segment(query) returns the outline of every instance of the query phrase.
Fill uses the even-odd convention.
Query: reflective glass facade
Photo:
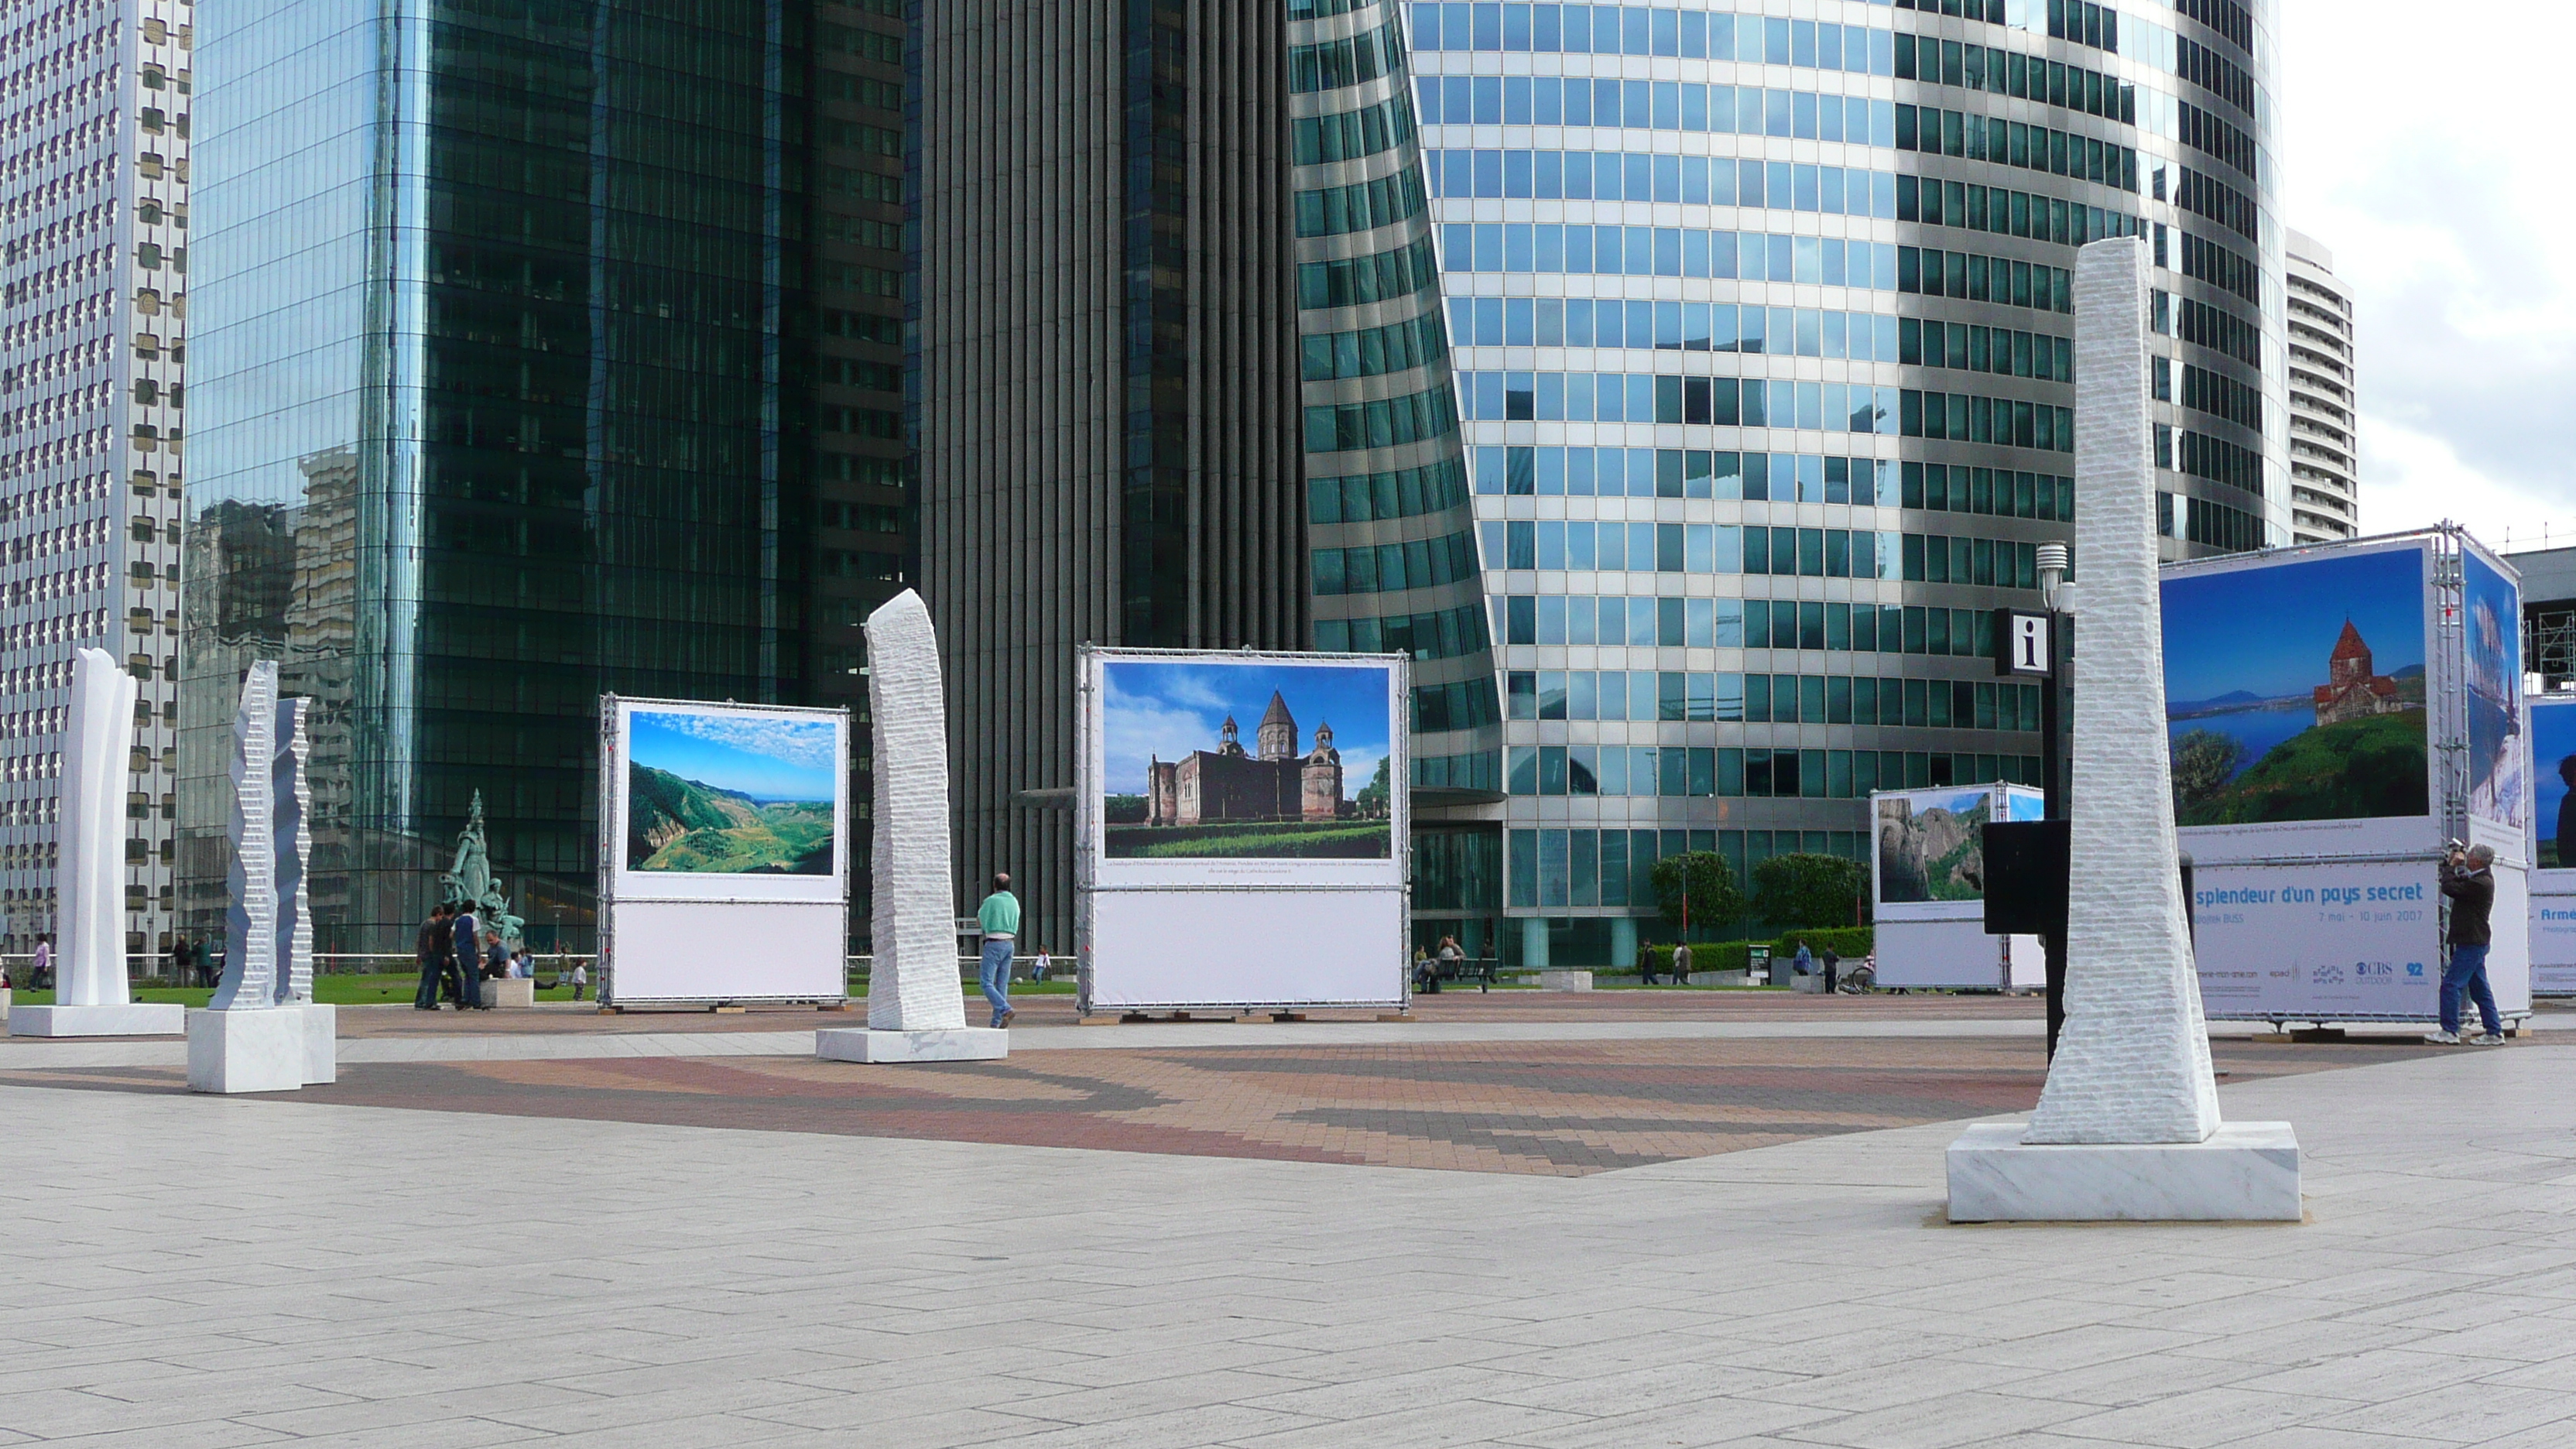
[[[540,946],[589,944],[599,694],[792,700],[808,690],[805,591],[815,532],[807,432],[812,360],[789,321],[807,293],[808,37],[801,14],[771,2],[362,8],[277,0],[234,6],[200,44],[197,346],[180,746],[180,893],[189,927],[220,933],[229,734],[239,673],[254,657],[281,659],[286,690],[314,698],[314,897],[322,951],[406,950],[474,795],[483,796],[495,865]]]
[[[1414,811],[1415,937],[1426,949],[1453,935],[1472,956],[1490,955],[1499,915],[1494,891],[1500,842],[1494,818],[1502,784],[1501,715],[1494,654],[1483,603],[1470,477],[1464,453],[1399,5],[1298,0],[1289,9],[1290,102],[1308,531],[1317,649],[1408,652],[1414,661],[1410,764]]]
[[[2273,215],[2268,13],[2225,0],[2099,5],[2073,0],[1824,0],[1793,19],[1725,5],[1412,4],[1412,65],[1492,634],[1503,657],[1506,947],[1525,963],[1623,964],[1658,923],[1647,876],[1661,854],[1711,848],[1743,870],[1790,850],[1863,856],[1873,788],[2039,778],[2036,693],[1993,678],[1987,610],[2038,604],[2035,545],[2071,537],[2073,248],[2100,236],[2145,236],[2158,266],[2157,457],[2168,551],[2178,556],[2288,541],[2280,233]],[[1367,586],[1344,559],[1340,587]]]

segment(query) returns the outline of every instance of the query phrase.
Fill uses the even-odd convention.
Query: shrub
[[[1694,851],[1663,857],[1652,866],[1651,880],[1664,920],[1678,930],[1685,917],[1685,891],[1687,891],[1687,918],[1703,927],[1728,925],[1742,919],[1746,903],[1732,871],[1715,852]]]
[[[1809,853],[1791,853],[1766,859],[1755,868],[1755,912],[1773,926],[1793,928],[1839,928],[1856,924],[1856,911],[1865,886],[1860,865],[1840,857]]]

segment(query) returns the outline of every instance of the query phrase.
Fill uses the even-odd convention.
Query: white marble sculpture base
[[[504,978],[484,981],[480,984],[480,999],[485,1008],[516,1009],[533,1009],[535,983],[532,978]]]
[[[1971,1125],[1946,1151],[1951,1222],[2040,1221],[2301,1221],[2300,1149],[2291,1124],[2284,1122],[2230,1122],[2201,1144],[2024,1144],[2022,1123]]]
[[[230,1094],[295,1090],[305,1084],[308,1018],[302,1008],[290,1007],[265,1009],[203,1010],[188,1014],[188,1087],[194,1092]]]
[[[332,1083],[336,1081],[336,1006],[306,1002],[278,1008],[301,1016],[304,1028],[302,1078],[305,1085]]]
[[[7,1019],[8,1035],[23,1037],[77,1037],[159,1035],[180,1035],[186,1033],[186,1007],[173,1003],[134,1003],[124,1005],[68,1006],[17,1005],[9,1011]]]
[[[985,1027],[934,1030],[827,1029],[816,1032],[816,1054],[819,1059],[872,1063],[998,1060],[1007,1057],[1010,1031]]]

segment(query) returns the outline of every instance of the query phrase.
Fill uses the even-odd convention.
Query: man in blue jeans
[[[2440,888],[2451,901],[2450,926],[2451,961],[2442,978],[2440,1000],[2441,1030],[2424,1038],[2434,1044],[2458,1044],[2463,991],[2477,1003],[2485,1034],[2469,1039],[2472,1045],[2500,1045],[2504,1042],[2499,1015],[2484,969],[2491,942],[2490,915],[2496,888],[2490,867],[2495,853],[2489,846],[2481,845],[2464,850],[2455,846],[2440,868]]]
[[[984,939],[978,981],[992,1011],[991,1028],[1004,1028],[1016,1014],[1009,1001],[1008,992],[1015,940],[1020,924],[1020,904],[1009,890],[1010,878],[1006,873],[993,876],[993,889],[979,907],[979,925]]]
[[[442,903],[434,908],[430,916],[423,922],[416,936],[416,955],[419,971],[414,1010],[437,1011],[445,959],[452,939],[448,905]]]

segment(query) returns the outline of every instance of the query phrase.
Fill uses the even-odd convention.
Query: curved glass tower
[[[1416,934],[1427,948],[1451,934],[1478,957],[1492,952],[1501,841],[1492,820],[1502,784],[1501,717],[1466,464],[1400,8],[1389,0],[1290,0],[1290,100],[1305,474],[1315,648],[1409,652],[1413,658],[1412,759]]]
[[[2273,214],[2269,10],[2228,1],[1822,0],[1797,19],[1687,0],[1682,5],[1412,4],[1415,83],[1489,610],[1504,682],[1505,950],[1524,964],[1624,964],[1653,921],[1651,863],[1681,849],[1717,849],[1747,877],[1767,857],[1801,850],[1863,858],[1872,789],[2039,779],[2036,691],[1993,678],[1987,610],[2038,603],[2035,546],[2073,532],[2071,275],[2076,247],[2103,236],[2144,235],[2157,263],[2159,514],[2174,557],[2288,541],[2281,234]]]

